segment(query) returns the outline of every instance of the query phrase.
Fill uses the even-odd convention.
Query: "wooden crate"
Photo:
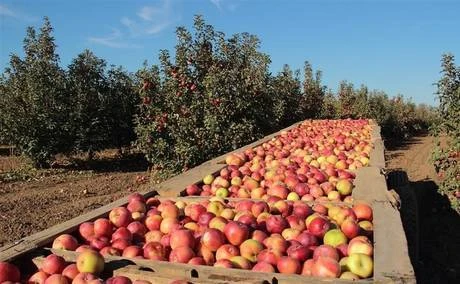
[[[380,128],[372,121],[373,126],[372,139],[374,146],[370,159],[370,166],[356,170],[355,188],[352,195],[355,199],[367,201],[374,209],[374,276],[371,282],[382,283],[415,283],[414,271],[410,261],[405,236],[394,195],[388,193],[385,177],[382,172],[385,166],[383,141],[380,136]],[[293,275],[289,276],[280,274],[266,273],[259,273],[235,269],[226,269],[204,266],[197,266],[145,260],[130,260],[114,257],[107,257],[106,261],[113,264],[125,261],[124,265],[112,270],[115,275],[125,275],[131,278],[143,275],[149,279],[157,279],[157,283],[167,283],[169,278],[178,276],[195,283],[317,283],[327,282],[340,283],[338,279],[322,279]],[[75,231],[81,223],[102,217],[107,216],[111,209],[127,204],[127,197],[125,197],[92,211],[42,231],[0,248],[0,261],[20,260],[35,255],[40,255],[34,260],[38,261],[43,253],[43,248],[51,243],[58,235]],[[224,161],[226,154],[206,162],[186,172],[157,185],[152,185],[152,190],[142,193],[147,197],[159,195],[163,198],[177,198],[182,195],[184,188],[188,185],[201,182],[202,177],[210,173],[216,173],[225,166]],[[229,153],[240,152],[260,145],[279,135],[282,131],[286,131],[296,127],[298,123],[276,133],[267,136],[255,142]],[[54,251],[70,260],[75,260],[75,252]],[[186,197],[187,200],[199,199],[199,197]],[[369,282],[368,279],[361,282]]]

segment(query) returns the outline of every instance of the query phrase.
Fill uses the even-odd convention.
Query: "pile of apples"
[[[100,284],[104,283],[111,284],[149,284],[151,282],[139,280],[132,282],[129,278],[121,276],[110,277],[104,281],[98,276],[104,271],[104,259],[102,255],[95,250],[88,250],[78,255],[76,263],[67,263],[64,258],[54,254],[51,254],[46,257],[38,268],[38,271],[26,279],[21,278],[20,270],[15,265],[5,262],[0,262],[0,283],[5,284],[21,283],[24,280],[22,283],[35,284]],[[67,237],[59,237],[58,242],[65,240]]]
[[[289,131],[285,131],[271,140],[257,147],[248,149],[242,153],[231,154],[226,157],[227,167],[223,168],[216,177],[210,174],[204,177],[202,183],[188,186],[185,190],[185,195],[215,196],[224,197],[262,199],[266,200],[271,197],[290,200],[319,201],[351,201],[351,196],[355,175],[352,171],[369,164],[369,157],[372,147],[370,140],[370,132],[371,128],[367,120],[326,120],[324,121],[306,121]]]
[[[80,257],[86,253],[98,252],[102,255],[111,255],[197,265],[244,269],[255,271],[350,279],[359,279],[371,277],[373,270],[372,219],[372,210],[367,204],[358,203],[351,207],[342,205],[324,204],[309,205],[301,201],[278,200],[271,202],[248,200],[228,201],[214,196],[208,200],[190,201],[179,200],[175,201],[152,198],[146,200],[138,193],[130,195],[128,206],[114,208],[107,218],[101,218],[91,222],[82,223],[79,227],[78,235],[65,234],[57,237],[52,244],[53,248],[80,252]]]

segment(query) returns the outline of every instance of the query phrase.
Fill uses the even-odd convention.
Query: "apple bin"
[[[399,212],[381,171],[385,166],[380,129],[374,122],[344,120],[339,121],[307,121],[298,123],[230,153],[223,155],[157,185],[149,192],[131,195],[70,220],[0,248],[0,275],[2,271],[1,261],[11,263],[20,268],[23,282],[36,273],[37,280],[48,278],[47,283],[67,283],[59,277],[65,264],[68,273],[91,272],[104,279],[112,278],[107,283],[130,283],[127,279],[139,283],[208,283],[313,283],[329,282],[340,283],[355,279],[359,282],[416,283]],[[18,279],[3,279],[14,282]]]

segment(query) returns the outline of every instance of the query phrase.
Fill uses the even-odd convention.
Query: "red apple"
[[[78,246],[78,242],[74,236],[68,234],[64,234],[59,236],[53,241],[52,248],[55,249],[60,249],[74,251],[76,250]]]
[[[15,282],[19,282],[21,277],[19,269],[14,265],[6,262],[0,262],[0,283],[6,282],[8,281]]]
[[[161,223],[163,219],[160,215],[149,215],[145,220],[145,224],[146,226],[150,231],[159,230],[160,228]]]
[[[296,245],[291,245],[287,250],[287,255],[298,260],[302,263],[307,260],[310,256],[311,252],[309,248],[300,244]]]
[[[372,221],[373,219],[372,209],[368,204],[362,203],[358,203],[353,206],[353,208],[352,208],[356,215],[358,219],[359,220],[365,220]]]
[[[115,276],[108,279],[107,278],[106,284],[132,284],[131,280],[128,278],[124,276]]]
[[[263,249],[263,245],[259,242],[253,239],[249,239],[245,241],[240,245],[240,254],[247,259],[252,262],[256,262],[257,258],[257,256]]]
[[[47,284],[70,284],[70,281],[64,276],[60,274],[54,274],[52,275],[51,275],[46,279],[44,283]]]
[[[252,271],[261,272],[274,273],[276,272],[275,269],[272,264],[271,264],[264,262],[258,262],[253,266]]]
[[[40,267],[42,271],[43,271],[50,275],[55,274],[62,273],[63,269],[66,267],[66,263],[64,259],[64,258],[61,257],[54,254],[51,254],[46,257],[43,262],[41,267]]]
[[[122,239],[127,241],[131,241],[132,239],[132,234],[130,230],[129,230],[125,227],[121,227],[116,230],[115,231],[112,235],[112,241],[119,240],[117,239]]]
[[[109,220],[117,227],[126,227],[132,220],[131,213],[129,210],[124,207],[117,207],[113,209],[112,209],[109,214]]]
[[[109,237],[112,235],[113,229],[112,223],[108,219],[104,218],[100,218],[94,221],[94,232],[96,237],[100,237],[102,236]]]
[[[271,249],[263,249],[257,256],[257,262],[264,262],[269,263],[275,266],[276,266],[279,259],[282,255],[282,254],[280,251]]]
[[[213,264],[214,267],[229,268],[234,268],[234,267],[231,261],[227,259],[221,259],[217,261]]]
[[[276,215],[272,215],[267,219],[266,223],[267,231],[272,234],[275,233],[280,233],[285,229],[289,227],[289,225],[285,218],[281,217],[283,216]]]
[[[301,271],[301,266],[300,262],[296,259],[288,256],[283,256],[278,260],[277,267],[278,271],[283,274],[299,274]]]
[[[316,247],[313,252],[313,259],[315,260],[319,258],[320,257],[329,257],[334,259],[338,261],[339,259],[339,255],[336,249],[333,247],[329,245],[321,245],[317,247]]]
[[[26,283],[29,284],[44,284],[47,278],[48,278],[48,274],[42,271],[39,271],[35,273],[28,279]],[[2,281],[2,276],[8,274],[0,274],[0,281]],[[18,279],[17,277],[18,281],[13,281],[15,282],[19,282],[19,277]],[[2,272],[1,270],[0,268],[0,272]],[[3,283],[7,281],[2,282]]]
[[[195,255],[194,251],[189,247],[185,246],[181,246],[172,250],[169,256],[169,261],[173,263],[186,263],[190,261]]]
[[[249,235],[249,231],[248,227],[244,224],[239,222],[234,221],[230,221],[225,225],[224,230],[225,237],[226,237],[230,244],[237,246],[239,246],[244,240],[248,239]]]
[[[337,260],[329,257],[324,257],[322,256],[318,258],[315,261],[311,270],[312,274],[312,276],[320,277],[333,278],[337,278],[340,276],[341,270],[340,266]]]
[[[223,245],[217,249],[215,257],[217,261],[221,259],[226,259],[230,260],[231,257],[235,256],[240,255],[240,253],[239,248],[233,245],[229,244],[225,244]]]
[[[85,222],[79,225],[79,233],[82,238],[87,241],[90,241],[95,236],[94,227],[94,223],[92,222]]]
[[[309,223],[308,227],[308,231],[315,236],[319,238],[323,238],[323,237],[330,227],[330,225],[329,221],[322,217],[316,217]]]
[[[124,257],[131,258],[135,258],[139,256],[143,256],[143,254],[144,250],[141,247],[134,245],[130,246],[129,246],[124,249],[122,255]]]
[[[165,260],[166,255],[166,251],[164,247],[161,243],[157,242],[152,242],[145,244],[143,250],[143,254],[144,258],[148,259],[159,260]]]
[[[218,248],[225,244],[226,241],[225,236],[222,232],[216,229],[209,228],[204,232],[201,238],[201,243],[212,251],[217,251]]]

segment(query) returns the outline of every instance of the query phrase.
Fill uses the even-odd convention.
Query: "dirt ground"
[[[388,171],[397,171],[407,174],[410,187],[414,192],[418,211],[417,224],[418,238],[410,238],[406,228],[414,228],[414,224],[404,224],[408,238],[409,247],[412,251],[411,260],[415,269],[418,283],[460,283],[460,215],[450,208],[448,199],[437,192],[437,176],[430,160],[434,139],[426,134],[413,138],[398,146],[387,147],[386,155],[387,167]],[[401,207],[407,206],[402,199]],[[414,209],[411,205],[410,211]]]
[[[92,170],[87,170],[84,166],[80,165],[74,168],[68,168],[68,165],[55,169],[42,170],[34,172],[26,167],[20,157],[0,156],[0,174],[16,170],[16,175],[12,179],[28,179],[24,181],[0,181],[0,246],[4,245],[61,222],[65,221],[127,195],[134,191],[145,190],[147,185],[142,177],[147,175],[147,165],[145,161],[133,161],[129,159],[116,159],[113,153],[109,153],[102,158],[95,160],[91,166]]]

